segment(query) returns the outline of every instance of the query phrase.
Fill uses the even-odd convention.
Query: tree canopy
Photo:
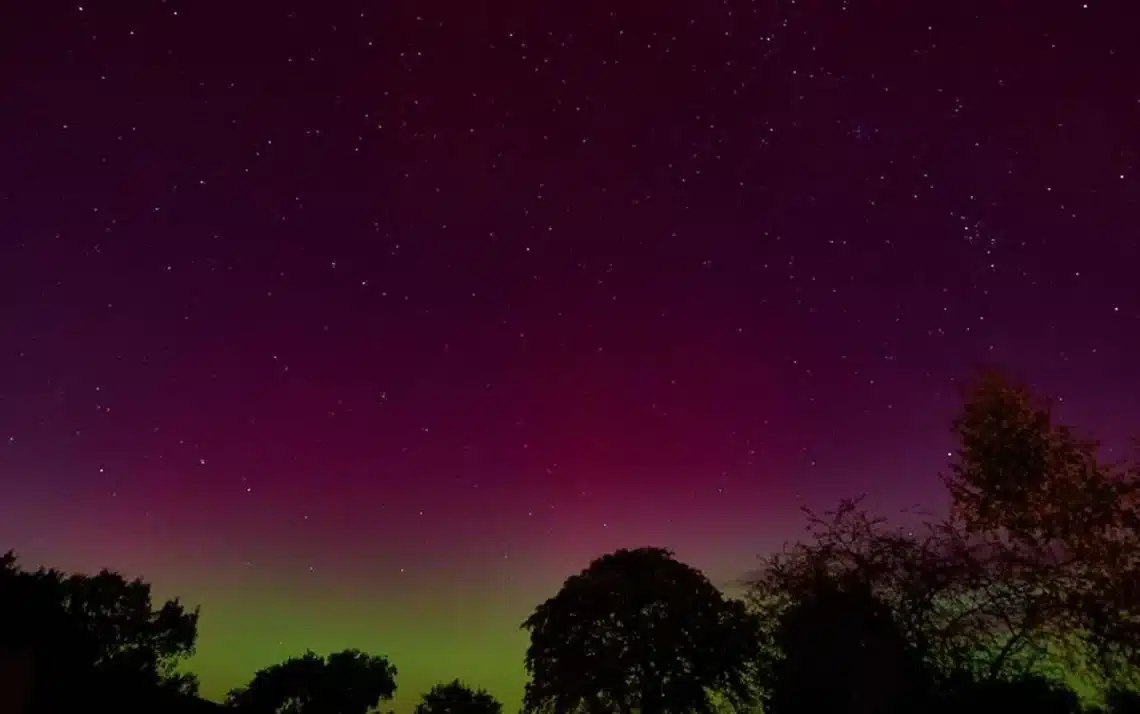
[[[1140,530],[1137,513],[1139,472],[1135,466],[1100,461],[1097,442],[1077,436],[1073,429],[1055,422],[1050,403],[1000,374],[987,372],[965,387],[962,409],[952,428],[959,447],[944,478],[951,504],[949,516],[909,528],[895,527],[850,500],[823,514],[808,513],[808,538],[764,559],[750,579],[750,598],[771,633],[790,609],[810,598],[821,580],[860,584],[889,610],[903,637],[945,687],[951,682],[1026,682],[1034,676],[1054,677],[1078,669],[1116,680],[1140,666]]]
[[[226,704],[244,714],[365,714],[395,695],[397,670],[385,657],[369,655],[358,650],[348,649],[325,657],[309,652],[258,671],[248,686],[230,691]]]
[[[527,712],[564,712],[665,714],[712,711],[716,698],[741,709],[755,702],[756,693],[752,685],[760,646],[758,622],[741,601],[727,599],[702,573],[674,559],[671,550],[647,548],[620,550],[596,559],[582,572],[569,578],[555,596],[539,605],[523,625],[532,638],[524,660],[529,677],[523,706]]]
[[[81,675],[98,676],[103,683],[112,679],[191,692],[197,689],[196,677],[178,670],[179,665],[194,652],[197,635],[198,611],[188,610],[175,598],[154,607],[150,585],[140,579],[129,580],[106,569],[95,575],[66,574],[56,570],[23,570],[12,551],[0,558],[0,610],[5,621],[0,630],[7,646],[32,652],[44,667],[58,676],[74,680]]]
[[[438,684],[424,694],[415,709],[415,714],[502,714],[502,704],[486,690],[473,688],[464,684],[457,679],[445,684]]]
[[[1108,463],[1099,458],[1100,442],[1079,435],[1073,428],[1055,422],[1052,403],[998,373],[985,373],[974,385],[953,430],[961,446],[946,478],[953,505],[952,519],[1000,571],[1007,596],[1017,607],[1008,636],[1008,649],[1042,655],[1056,649],[1077,657],[1108,678],[1140,665],[1140,464]]]
[[[764,691],[764,711],[768,714],[908,714],[922,709],[933,689],[921,653],[907,639],[889,607],[878,599],[864,582],[820,578],[801,598],[781,613],[773,631],[772,648],[760,678]]]

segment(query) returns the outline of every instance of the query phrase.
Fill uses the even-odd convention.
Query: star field
[[[300,652],[353,646],[390,657],[399,670],[398,713],[434,683],[459,677],[517,706],[523,685],[521,620],[568,575],[617,546],[664,545],[726,585],[761,553],[800,533],[798,508],[865,491],[888,508],[937,504],[957,381],[982,365],[1005,366],[1059,399],[1064,415],[1120,450],[1140,420],[1140,233],[1140,56],[1124,2],[904,3],[838,0],[612,3],[233,3],[163,0],[67,3],[44,0],[0,13],[0,97],[0,549],[15,548],[25,561],[75,569],[116,568],[203,607],[197,670],[206,696],[219,697],[263,667]]]

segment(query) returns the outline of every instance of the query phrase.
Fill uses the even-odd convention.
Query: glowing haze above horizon
[[[896,4],[864,2],[572,3],[561,9],[530,3],[240,3],[126,0],[113,3],[35,2],[0,24],[3,65],[21,68],[0,80],[0,339],[0,549],[15,548],[28,566],[119,569],[202,608],[199,651],[191,666],[212,698],[291,655],[353,647],[388,656],[399,669],[397,711],[406,714],[430,684],[459,677],[518,708],[525,637],[518,624],[570,574],[616,547],[663,544],[725,586],[801,529],[799,510],[865,491],[881,509],[941,505],[937,474],[946,462],[957,381],[982,365],[1003,366],[1060,400],[1062,416],[1120,446],[1140,418],[1140,292],[1136,288],[1140,57],[1119,3],[1045,2],[1024,17],[996,2]]]

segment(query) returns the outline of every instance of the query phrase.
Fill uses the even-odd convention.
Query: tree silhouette
[[[1006,583],[1005,593],[1016,610],[1003,650],[1044,652],[1060,647],[1090,663],[1109,679],[1140,667],[1140,465],[1110,464],[1098,460],[1099,442],[1077,436],[1072,428],[1054,422],[1050,402],[996,372],[984,373],[968,390],[965,408],[953,427],[961,447],[945,480],[952,498],[954,517],[974,541],[981,543],[1001,570]]]
[[[431,690],[424,694],[415,709],[415,714],[502,714],[502,704],[488,692],[482,689],[474,689],[463,684],[458,679],[448,683],[435,685]]]
[[[760,655],[759,623],[740,601],[728,600],[700,572],[674,559],[671,551],[658,548],[643,548],[619,551],[595,559],[584,571],[567,579],[558,594],[540,605],[522,626],[531,633],[525,663],[529,676],[523,708],[529,712],[566,712],[665,714],[713,711],[715,698],[738,710],[756,702],[753,680]]]
[[[163,687],[190,694],[197,690],[197,679],[192,675],[178,671],[178,666],[193,653],[197,635],[198,611],[187,611],[177,599],[166,601],[155,610],[149,584],[139,579],[130,580],[106,569],[95,575],[67,575],[56,570],[24,571],[13,552],[0,557],[0,637],[9,648],[30,652],[37,661],[43,688],[54,691],[53,697],[68,695],[58,684],[63,679],[76,686],[67,687],[73,695],[80,681],[91,687]]]
[[[1000,588],[999,572],[993,569],[968,544],[961,533],[947,523],[929,524],[916,531],[890,527],[884,519],[868,514],[857,500],[844,500],[836,509],[818,514],[804,508],[808,521],[808,538],[789,545],[781,551],[762,558],[761,567],[747,578],[750,589],[749,599],[768,631],[773,633],[788,609],[813,596],[822,581],[842,582],[847,587],[864,586],[878,602],[890,609],[896,627],[913,647],[935,670],[948,673],[985,666],[985,646],[994,638],[994,614],[1005,601],[991,594]],[[995,676],[1023,663],[1009,660]]]
[[[762,677],[765,685],[764,711],[769,714],[903,714],[924,709],[932,700],[935,688],[921,652],[916,651],[896,622],[890,607],[876,598],[866,583],[855,581],[847,583],[822,577],[797,602],[782,613],[773,634],[774,654]]]
[[[1016,682],[1033,673],[1052,675],[1088,664],[1109,680],[1140,666],[1140,522],[1137,515],[1140,469],[1097,462],[1095,442],[1077,438],[1069,428],[1054,423],[1046,401],[995,373],[986,373],[966,388],[962,412],[952,426],[960,445],[945,481],[952,500],[951,514],[945,520],[930,520],[916,528],[896,528],[862,510],[858,501],[843,501],[837,509],[818,516],[808,511],[810,537],[762,560],[761,568],[750,577],[751,599],[770,632],[783,612],[800,600],[820,576],[863,583],[889,608],[903,635],[944,680]],[[1057,665],[1058,654],[1069,654],[1062,668]]]
[[[1078,697],[1071,688],[1053,679],[1038,674],[1024,674],[1010,679],[995,679],[979,680],[971,679],[968,675],[956,677],[946,683],[941,710],[948,713],[967,712],[971,714],[1006,714],[1010,712],[1032,712],[1036,714],[1080,714],[1083,710]]]
[[[365,714],[395,695],[397,669],[385,658],[350,649],[332,654],[326,658],[310,652],[258,671],[248,686],[230,691],[226,705],[247,714]]]
[[[1132,690],[1114,687],[1109,689],[1105,698],[1107,711],[1111,714],[1140,714],[1140,693]]]

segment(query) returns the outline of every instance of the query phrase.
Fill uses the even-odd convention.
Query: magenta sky
[[[1119,445],[1140,419],[1140,289],[1136,288],[1140,56],[1120,2],[1041,2],[1021,16],[995,2],[905,3],[876,2],[572,3],[560,11],[530,3],[113,2],[33,2],[0,26],[0,94],[0,478],[0,546],[63,568],[119,567],[204,608],[197,669],[212,697],[292,653],[355,646],[390,655],[400,670],[400,713],[431,683],[460,676],[517,706],[524,641],[516,628],[531,607],[597,554],[621,546],[665,544],[724,584],[750,566],[753,556],[798,533],[797,507],[867,490],[884,506],[935,505],[956,379],[985,364],[1005,366],[1063,400],[1063,414]]]

